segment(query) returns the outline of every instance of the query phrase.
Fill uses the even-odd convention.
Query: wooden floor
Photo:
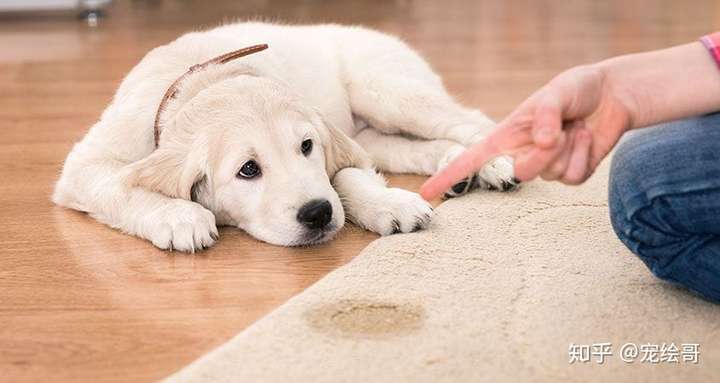
[[[618,54],[682,43],[720,27],[720,6],[714,1],[534,1],[419,0],[323,1],[319,0],[117,1],[99,27],[94,29],[61,14],[0,16],[0,381],[150,381],[162,378],[217,346],[330,271],[347,262],[377,236],[348,225],[337,239],[320,247],[285,249],[257,242],[235,228],[222,229],[218,245],[196,256],[158,251],[147,242],[124,235],[90,219],[85,215],[53,206],[48,199],[63,160],[71,146],[98,117],[123,76],[149,49],[172,39],[185,31],[239,18],[259,17],[292,21],[359,23],[400,35],[419,50],[445,78],[447,86],[458,98],[498,119],[560,69]],[[395,175],[391,183],[416,190],[423,178]]]

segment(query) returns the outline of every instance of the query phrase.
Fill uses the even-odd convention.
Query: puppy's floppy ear
[[[159,148],[145,158],[127,166],[128,173],[126,180],[129,186],[137,186],[166,195],[172,198],[191,199],[191,192],[193,185],[204,177],[203,167],[201,166],[204,162],[199,158],[199,154],[172,147],[170,148]]]
[[[349,167],[368,168],[373,165],[368,154],[363,148],[339,129],[321,118],[320,119],[322,123],[319,132],[323,148],[325,155],[326,169],[328,176],[332,179],[337,171]]]

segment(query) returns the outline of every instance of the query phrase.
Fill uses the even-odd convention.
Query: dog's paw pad
[[[431,220],[432,217],[429,215],[424,215],[420,217],[416,217],[415,224],[412,229],[411,232],[416,232],[422,230],[428,225]]]
[[[504,179],[501,183],[501,191],[509,191],[514,190],[520,186],[520,184],[513,176],[513,179],[508,181]]]
[[[465,178],[452,186],[451,189],[446,191],[443,196],[443,199],[455,198],[465,194],[477,187],[477,178],[475,174],[471,177]],[[444,156],[439,160],[437,167],[438,172],[445,168],[451,162],[465,151],[464,147],[460,145],[457,145],[450,148]]]
[[[391,234],[396,234],[401,232],[400,226],[400,222],[397,219],[393,219],[392,224],[392,230]]]
[[[443,198],[446,199],[455,198],[463,195],[469,192],[474,189],[478,186],[477,179],[477,175],[472,176],[474,177],[464,179],[452,186],[452,188],[444,193]]]

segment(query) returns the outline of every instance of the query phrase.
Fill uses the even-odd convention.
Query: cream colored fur
[[[69,154],[52,198],[56,204],[87,212],[98,220],[127,233],[147,239],[160,248],[192,251],[212,245],[217,238],[217,225],[234,225],[263,241],[281,245],[305,245],[329,240],[348,219],[381,235],[422,229],[431,217],[431,207],[415,193],[388,187],[375,169],[431,175],[467,146],[478,141],[493,123],[479,111],[464,108],[453,101],[429,66],[411,49],[396,38],[368,29],[333,25],[291,26],[260,23],[239,23],[185,35],[170,44],[154,49],[125,77],[114,98],[97,122]],[[158,105],[166,89],[191,66],[227,52],[265,42],[270,49],[221,65],[213,65],[188,77],[160,117],[162,130],[159,147],[155,148],[153,126]],[[332,219],[323,231],[309,231],[298,222],[298,211],[308,200],[328,200],[332,208]],[[512,183],[512,165],[502,157],[479,172],[483,184],[500,188]],[[258,163],[262,174],[251,180],[237,174],[249,160]],[[313,148],[306,156],[299,148],[305,140],[312,140]]]

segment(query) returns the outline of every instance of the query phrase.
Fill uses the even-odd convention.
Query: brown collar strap
[[[165,108],[169,100],[175,97],[181,83],[191,74],[204,69],[213,64],[223,64],[248,55],[262,51],[268,48],[268,44],[260,44],[227,53],[202,63],[191,66],[188,70],[176,80],[172,84],[165,93],[158,107],[154,122],[154,133],[155,147],[157,148],[159,144],[160,134],[160,121],[161,115]]]

